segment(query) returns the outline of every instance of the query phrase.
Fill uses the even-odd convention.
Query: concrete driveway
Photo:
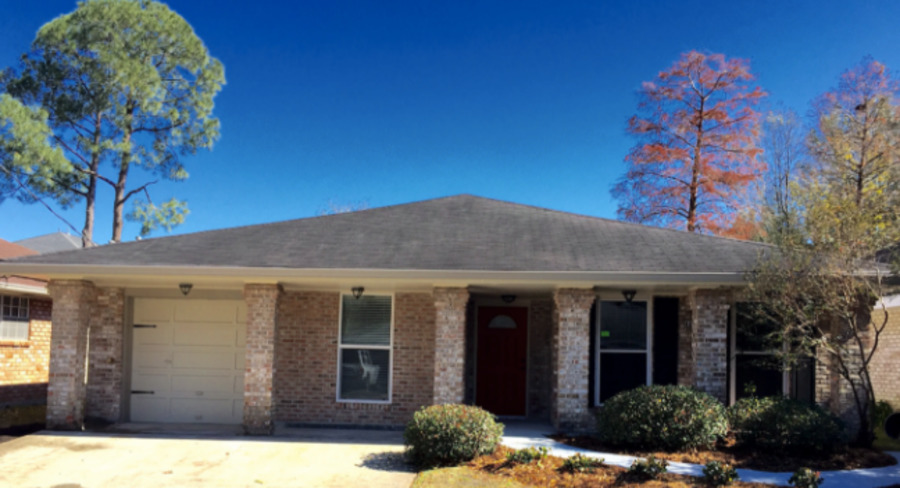
[[[416,475],[402,460],[402,437],[400,432],[326,429],[292,429],[270,438],[245,437],[228,435],[176,435],[160,433],[125,434],[41,432],[0,444],[0,486],[70,488],[84,488],[126,486],[131,488],[175,486],[246,487],[335,487],[362,486],[368,488],[391,487],[408,487]]]

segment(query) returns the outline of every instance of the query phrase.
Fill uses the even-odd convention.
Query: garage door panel
[[[151,322],[171,322],[174,311],[172,305],[172,300],[148,299],[135,300],[134,309],[134,319],[135,323]]]
[[[231,423],[240,422],[240,418],[235,418],[233,410],[233,399],[213,400],[215,399],[184,399],[180,398],[172,400],[172,409],[175,414],[175,421],[180,422],[221,423]]]
[[[177,299],[173,300],[139,299],[135,300],[135,324],[140,317],[147,324],[152,323],[156,328],[136,328],[133,335],[132,366],[132,389],[155,394],[132,394],[131,421],[143,422],[241,423],[243,412],[244,338],[246,331],[243,317],[239,323],[238,318],[243,302],[235,301]]]
[[[132,381],[132,390],[152,391],[156,394],[162,394],[170,391],[172,382],[171,378],[167,375],[134,374]]]
[[[236,334],[237,335],[236,344],[237,346],[242,347],[246,346],[246,326],[238,326]]]
[[[234,347],[236,343],[236,327],[230,324],[226,325],[218,324],[202,323],[204,324],[180,324],[174,331],[174,335],[173,344],[191,346],[195,345],[212,346],[223,346]]]
[[[153,327],[135,327],[133,335],[135,344],[146,345],[168,345],[172,343],[173,337],[173,325],[166,323],[145,323],[138,322],[136,319],[135,324],[146,325],[153,325]]]
[[[138,350],[133,353],[133,363],[136,368],[142,368],[163,369],[171,367],[173,360],[173,354],[170,350],[158,348],[145,348],[147,349]],[[139,373],[136,369],[135,374]]]
[[[230,301],[208,300],[187,300],[176,303],[174,319],[176,323],[199,322],[212,322],[234,324],[236,319],[238,305],[234,302]]]
[[[224,351],[196,350],[187,350],[179,349],[175,351],[173,361],[173,367],[180,369],[191,369],[200,368],[217,370],[215,369],[233,370],[234,368],[229,354],[229,350]]]
[[[144,422],[167,422],[170,410],[169,399],[156,397],[149,395],[132,395],[131,404],[131,415],[133,420]]]
[[[172,390],[175,392],[194,392],[201,391],[208,395],[215,393],[224,393],[228,395],[234,393],[233,387],[235,379],[232,375],[212,376],[184,375],[172,377]]]

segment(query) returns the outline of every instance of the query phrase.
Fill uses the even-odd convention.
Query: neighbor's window
[[[648,384],[648,302],[636,300],[630,303],[623,301],[599,301],[597,307],[597,322],[595,344],[597,344],[596,357],[596,403],[602,403],[617,393]]]
[[[392,298],[388,296],[363,296],[358,299],[348,295],[342,297],[339,350],[338,400],[381,402],[390,401],[390,390],[392,343]]]
[[[8,340],[25,341],[29,339],[29,302],[28,298],[9,296],[0,296],[0,310],[2,310],[2,315],[0,315],[0,340]]]

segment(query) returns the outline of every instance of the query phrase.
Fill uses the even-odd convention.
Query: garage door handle
[[[158,327],[154,324],[135,324],[134,323],[133,328],[155,328]]]
[[[149,390],[133,390],[132,389],[131,394],[155,394],[155,391]]]

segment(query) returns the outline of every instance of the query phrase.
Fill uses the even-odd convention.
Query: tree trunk
[[[97,177],[99,169],[100,155],[99,145],[102,127],[102,116],[98,113],[95,120],[94,135],[94,149],[91,155],[91,159],[89,180],[87,192],[85,198],[86,203],[85,216],[85,223],[82,232],[82,247],[92,247],[96,245],[93,239]]]
[[[115,187],[113,224],[112,231],[112,238],[111,242],[116,243],[121,242],[122,231],[124,218],[123,212],[125,201],[125,191],[131,153],[129,146],[133,131],[132,122],[134,107],[133,103],[129,99],[127,107],[122,147],[126,149],[121,156],[119,172],[118,178]]]

